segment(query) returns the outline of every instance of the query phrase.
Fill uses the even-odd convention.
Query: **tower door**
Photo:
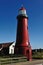
[[[29,60],[29,50],[26,51],[27,60]]]

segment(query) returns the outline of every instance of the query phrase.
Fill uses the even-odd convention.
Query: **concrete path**
[[[29,61],[23,62],[15,63],[11,64],[13,63],[9,64],[5,64],[8,65],[43,65],[43,60],[34,60],[33,61]]]

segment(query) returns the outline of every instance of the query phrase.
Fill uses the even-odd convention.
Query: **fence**
[[[15,63],[19,62],[23,62],[27,61],[26,57],[19,57],[17,58],[0,58],[0,65],[5,65]]]

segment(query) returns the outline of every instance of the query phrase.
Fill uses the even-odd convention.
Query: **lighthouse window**
[[[27,28],[28,30],[28,25]]]
[[[26,14],[26,10],[21,10],[20,9],[19,14]]]

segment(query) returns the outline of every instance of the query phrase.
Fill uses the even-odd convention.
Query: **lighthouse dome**
[[[19,10],[18,15],[26,16],[27,18],[26,9],[23,7],[22,6]]]
[[[23,6],[19,11],[19,15],[22,14],[26,14],[26,10]]]

